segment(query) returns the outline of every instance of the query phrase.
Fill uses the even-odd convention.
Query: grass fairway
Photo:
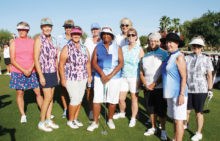
[[[61,91],[57,87],[54,98],[53,115],[55,115],[54,121],[59,124],[60,128],[50,133],[46,133],[42,131],[38,130],[37,125],[40,119],[40,112],[37,106],[34,94],[32,91],[25,91],[26,113],[28,122],[25,124],[20,124],[20,114],[17,107],[16,102],[16,95],[15,90],[8,88],[9,82],[9,76],[0,75],[0,141],[43,141],[68,141],[72,140],[77,141],[144,141],[142,140],[156,141],[160,140],[160,134],[155,135],[146,138],[143,134],[148,127],[144,124],[148,116],[145,112],[143,96],[143,91],[140,92],[139,105],[139,118],[135,127],[133,128],[129,128],[128,125],[131,113],[130,112],[130,96],[128,96],[127,101],[127,118],[123,119],[115,120],[116,130],[111,130],[107,127],[108,135],[102,135],[101,133],[103,130],[105,123],[104,116],[104,110],[102,110],[102,115],[100,119],[100,125],[98,129],[93,132],[86,131],[86,129],[90,123],[88,117],[88,104],[84,98],[80,113],[79,119],[83,122],[84,126],[76,130],[71,129],[66,125],[67,119],[60,118],[63,111],[60,102],[59,92]],[[205,118],[205,122],[203,132],[203,141],[216,141],[220,140],[220,90],[214,90],[214,96],[212,100],[209,105],[210,113],[208,114],[204,114]],[[184,134],[184,141],[188,141],[193,134],[196,130],[195,114],[192,111],[191,115],[190,124],[189,130],[186,130]],[[173,138],[173,126],[172,122],[169,118],[166,125],[168,138],[171,139]]]

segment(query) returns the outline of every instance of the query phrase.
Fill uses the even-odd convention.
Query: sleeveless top
[[[179,96],[181,88],[181,78],[180,73],[176,64],[176,60],[179,55],[183,55],[179,52],[179,50],[176,51],[170,54],[169,58],[168,56],[167,58],[162,66],[162,70],[163,84],[163,97],[166,98],[177,98]],[[185,92],[185,96],[187,96],[187,86],[186,84]]]
[[[106,75],[110,74],[118,65],[118,48],[119,46],[113,43],[111,43],[109,47],[109,51],[108,52],[104,46],[104,43],[102,42],[97,45],[97,62],[98,66],[102,69],[105,74]],[[116,74],[114,75],[112,79],[122,78],[121,77],[121,70]],[[95,72],[95,76],[100,77],[101,77],[98,72]]]
[[[19,65],[25,69],[29,69],[32,65],[34,61],[33,54],[34,40],[33,40],[29,38],[23,39],[21,38],[17,38],[14,40],[15,44],[15,60]],[[20,72],[22,71],[16,68],[16,67],[12,65],[12,72],[22,73],[24,72]],[[35,72],[35,69],[33,69],[32,73]]]
[[[50,43],[45,35],[41,34],[40,37],[41,45],[41,49],[39,59],[40,65],[43,73],[53,73],[57,71],[56,63],[58,51],[56,47],[56,41],[52,36],[52,42]]]
[[[87,65],[88,59],[87,50],[86,52],[86,47],[81,44],[79,45],[80,49],[77,49],[77,48],[73,42],[74,41],[70,40],[67,45],[68,49],[68,57],[66,61],[65,68],[65,76],[67,80],[82,80],[88,78]]]
[[[139,65],[140,61],[139,56],[141,49],[141,47],[136,45],[130,50],[129,49],[129,45],[125,45],[127,46],[123,46],[122,49],[124,61],[124,64],[122,70],[122,77],[135,78],[139,78],[140,68],[140,63]]]

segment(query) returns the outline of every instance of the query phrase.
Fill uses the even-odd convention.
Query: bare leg
[[[184,121],[184,125],[187,126],[188,123],[190,118],[190,114],[191,110],[187,110],[187,120]]]
[[[86,97],[89,104],[89,110],[92,111],[93,109],[93,102],[94,92],[94,88],[87,88],[87,97]]]
[[[132,114],[132,118],[135,118],[135,120],[138,112],[138,94],[136,93],[131,93],[131,97],[132,105],[131,103]]]
[[[43,95],[42,97],[41,93],[39,86],[38,88],[34,88],[33,90],[36,96],[36,100],[39,107],[41,110],[41,107],[43,103]]]
[[[42,91],[43,89],[44,98],[43,103],[41,107],[41,122],[44,122],[46,117],[47,112],[51,101],[53,97],[51,94],[51,88],[43,88]]]
[[[67,107],[68,96],[66,88],[61,86],[61,99],[64,109],[66,110],[68,106]]]
[[[182,141],[183,136],[184,134],[183,121],[184,120],[174,120],[175,130],[175,141]]]
[[[16,99],[18,108],[21,114],[21,115],[25,115],[24,108],[24,91],[22,90],[16,90]]]
[[[161,129],[164,130],[165,130],[166,118],[166,117],[161,118],[160,116]]]
[[[74,117],[76,113],[77,109],[79,106],[80,105],[73,105],[69,104],[69,121],[73,121],[74,119]]]
[[[126,102],[125,102],[127,94],[127,92],[120,92],[119,97],[119,103],[120,113],[125,113],[126,106]]]
[[[113,119],[113,116],[116,108],[116,104],[113,104],[109,103],[109,108],[108,106],[109,112],[108,119]]]
[[[200,133],[201,133],[203,126],[204,121],[204,117],[202,113],[200,112],[199,112],[197,113],[196,114],[197,128],[197,132]]]
[[[93,118],[96,123],[98,123],[98,119],[100,112],[101,108],[101,104],[99,103],[93,103]]]
[[[151,114],[150,117],[152,125],[152,128],[156,128],[156,121],[157,117],[156,114]]]
[[[81,104],[81,102],[77,107],[76,113],[74,115],[74,120],[77,120],[80,112]]]
[[[50,93],[52,97],[50,102],[49,105],[46,116],[46,119],[49,120],[51,119],[51,115],[53,106],[53,98],[55,87],[52,87],[50,91]]]

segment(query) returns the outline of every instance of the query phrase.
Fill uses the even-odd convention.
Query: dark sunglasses
[[[192,47],[195,48],[202,48],[202,46],[200,45],[193,44]]]
[[[128,27],[130,25],[126,24],[121,24],[121,27],[126,27],[124,26]]]
[[[66,26],[65,29],[71,28],[72,30],[73,26]]]
[[[137,35],[135,34],[129,34],[126,36],[131,37],[135,37]]]

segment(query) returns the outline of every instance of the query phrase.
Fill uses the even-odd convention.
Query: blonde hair
[[[122,23],[123,25],[123,22],[127,21],[129,24],[130,29],[133,25],[132,21],[128,18],[127,17],[123,18],[120,22],[120,27]]]
[[[68,20],[67,20],[63,23],[65,24],[63,25],[68,24],[74,25],[74,21],[70,19]]]

